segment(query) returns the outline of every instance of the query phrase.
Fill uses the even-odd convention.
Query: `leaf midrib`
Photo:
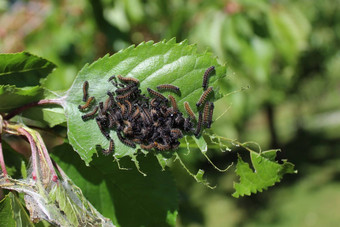
[[[32,68],[25,70],[13,70],[9,72],[6,72],[0,73],[0,76],[4,76],[13,74],[18,73],[25,73],[33,71],[35,71],[48,68],[48,67],[52,67],[50,66],[43,66],[45,67],[40,67]]]

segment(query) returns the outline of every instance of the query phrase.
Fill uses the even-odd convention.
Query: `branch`
[[[7,177],[7,172],[5,164],[4,159],[2,148],[1,134],[0,136],[0,164],[4,177]]]
[[[54,104],[62,106],[63,103],[62,99],[48,99],[44,100],[38,100],[40,101],[30,103],[20,107],[14,110],[2,118],[5,120],[8,120],[22,112],[25,111],[25,110],[36,106],[50,104]]]
[[[31,134],[24,129],[22,128],[18,128],[17,131],[21,134],[25,136],[28,140],[31,147],[32,164],[33,168],[32,176],[34,180],[36,180],[38,172],[37,167],[37,148],[34,140]]]

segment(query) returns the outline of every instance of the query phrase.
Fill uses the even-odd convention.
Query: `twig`
[[[52,179],[55,183],[56,182],[58,178],[54,168],[48,152],[46,147],[40,134],[37,131],[36,135],[39,142],[40,147],[41,147],[46,160],[49,168],[52,173]]]
[[[3,174],[6,179],[7,177],[7,172],[5,164],[4,159],[2,148],[1,134],[0,137],[0,163]]]
[[[32,175],[33,179],[36,180],[37,176],[37,162],[36,164],[37,158],[37,148],[33,138],[31,134],[24,129],[23,128],[19,128],[16,130],[27,138],[29,142],[31,147],[32,159],[33,170]]]
[[[20,113],[27,109],[37,106],[41,105],[52,104],[61,105],[61,107],[63,103],[63,99],[61,98],[59,99],[49,99],[41,100],[27,104],[16,109],[11,112],[2,118],[4,118],[4,120],[8,120]]]

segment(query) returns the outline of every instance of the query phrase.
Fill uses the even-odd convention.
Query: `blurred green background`
[[[70,87],[75,76],[85,63],[90,63],[107,53],[112,54],[130,45],[150,40],[158,41],[175,37],[178,42],[187,39],[192,43],[196,43],[200,51],[209,50],[219,57],[220,62],[228,64],[229,72],[226,80],[221,83],[221,88],[231,92],[240,90],[216,102],[215,119],[230,107],[230,109],[212,125],[216,134],[241,141],[257,141],[264,149],[282,148],[279,158],[287,159],[295,164],[299,174],[284,177],[281,183],[265,192],[238,200],[232,197],[232,181],[237,179],[232,169],[228,174],[216,173],[202,157],[191,161],[191,165],[207,170],[208,179],[219,186],[213,191],[197,183],[179,168],[174,168],[180,195],[179,226],[339,226],[340,218],[340,74],[340,1],[336,0],[284,0],[280,1],[248,0],[231,1],[213,0],[152,0],[89,0],[37,1],[0,0],[0,53],[11,53],[25,50],[53,61],[59,66],[45,81],[45,86],[51,90],[62,91]],[[231,157],[230,153],[217,150],[208,153],[216,164]]]

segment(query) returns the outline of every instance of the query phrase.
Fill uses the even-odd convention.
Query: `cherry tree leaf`
[[[4,198],[4,199],[0,201],[0,226],[31,226],[33,227],[34,225],[30,219],[24,207],[21,203],[18,197],[11,192],[9,192]]]
[[[72,152],[73,150],[71,146],[66,143],[55,148],[53,154],[53,159],[66,171],[68,175],[83,192],[87,199],[105,216],[111,219],[115,225],[119,226],[175,226],[175,222],[178,208],[178,196],[174,180],[169,169],[162,171],[155,158],[151,154],[146,157],[141,157],[141,164],[142,168],[147,174],[146,178],[138,172],[131,162],[126,163],[131,166],[131,170],[125,171],[119,170],[112,157],[105,157],[101,155],[93,160],[89,167],[82,165],[82,161],[76,153]]]
[[[156,89],[156,86],[160,84],[172,84],[178,86],[181,91],[181,95],[174,95],[177,101],[178,105],[180,111],[185,112],[183,104],[187,100],[197,115],[196,103],[200,97],[203,91],[202,85],[203,75],[206,69],[211,66],[215,66],[215,71],[209,80],[209,85],[214,87],[213,99],[216,100],[222,96],[217,85],[220,79],[226,76],[226,67],[219,64],[216,58],[207,52],[203,53],[198,53],[195,45],[188,45],[186,41],[177,44],[173,39],[167,42],[165,41],[157,43],[150,42],[142,43],[136,47],[132,46],[117,53],[111,56],[107,55],[100,59],[90,65],[86,65],[78,74],[72,86],[69,90],[66,96],[66,101],[64,106],[66,114],[68,126],[68,136],[70,143],[87,165],[91,162],[93,154],[97,153],[96,146],[98,144],[105,148],[109,147],[109,142],[101,133],[95,121],[91,120],[83,122],[81,117],[84,113],[80,112],[78,108],[78,104],[83,104],[82,100],[83,94],[82,88],[84,81],[88,81],[89,85],[88,94],[95,97],[95,105],[107,98],[107,91],[114,90],[113,85],[107,81],[113,75],[119,75],[137,78],[140,82],[140,88],[145,95],[148,88]],[[111,131],[110,136],[115,140],[115,157],[118,159],[128,156],[132,158],[138,166],[135,154],[136,150],[121,143],[117,137],[115,132]]]
[[[28,103],[40,100],[43,96],[43,90],[41,86],[19,88],[13,85],[0,85],[0,112],[6,112],[12,110],[21,106],[27,103]]]
[[[34,86],[39,85],[41,79],[46,77],[56,66],[56,65],[49,61],[40,57],[31,54],[27,52],[19,52],[21,53],[0,54],[0,84],[13,85],[17,87],[21,87]]]
[[[234,183],[235,192],[233,194],[234,197],[238,198],[239,196],[250,195],[253,193],[261,192],[269,187],[274,185],[275,183],[280,182],[284,174],[292,173],[296,173],[293,164],[284,160],[282,164],[277,163],[275,160],[277,150],[271,150],[260,153],[262,154],[250,150],[250,155],[252,164],[254,171],[250,168],[248,163],[244,162],[240,156],[238,158],[238,162],[236,166],[236,174],[240,176],[240,183]]]

